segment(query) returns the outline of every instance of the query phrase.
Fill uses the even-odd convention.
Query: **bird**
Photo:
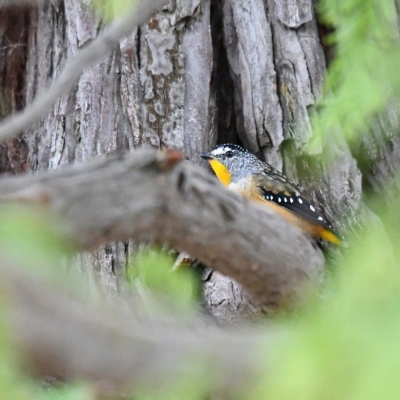
[[[283,174],[270,165],[262,161],[249,151],[236,144],[219,144],[210,152],[201,153],[201,157],[208,161],[220,182],[231,190],[272,209],[291,223],[301,228],[303,232],[316,238],[325,240],[338,245],[342,245],[342,238],[334,229],[332,225],[316,211],[315,207],[301,194],[299,188]]]

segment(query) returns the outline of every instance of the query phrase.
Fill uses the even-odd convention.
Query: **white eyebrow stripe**
[[[230,148],[227,146],[223,146],[225,147],[219,147],[215,149],[211,152],[211,154],[216,155],[221,155],[225,153],[226,153],[226,151]]]

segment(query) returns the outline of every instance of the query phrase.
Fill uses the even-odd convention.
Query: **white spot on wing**
[[[280,203],[281,202],[281,198],[278,198],[278,202]]]
[[[323,219],[320,215],[317,219],[321,221],[323,221]]]
[[[287,200],[287,199],[288,198],[284,197],[284,201],[286,204]]]
[[[315,208],[311,205],[310,206],[311,211],[315,212]]]
[[[301,198],[298,198],[298,201],[301,205],[303,202]]]
[[[293,198],[290,198],[290,203],[293,203]]]
[[[270,199],[273,200],[273,196],[271,194]]]

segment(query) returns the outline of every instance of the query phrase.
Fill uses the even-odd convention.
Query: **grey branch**
[[[0,200],[40,201],[45,203],[57,214],[64,218],[65,224],[60,228],[67,237],[80,248],[91,249],[110,240],[123,240],[129,238],[137,240],[155,240],[161,243],[166,243],[199,259],[208,266],[233,278],[246,289],[256,303],[270,310],[292,305],[305,297],[309,288],[317,287],[322,275],[324,260],[321,251],[297,228],[288,223],[272,211],[231,192],[225,188],[204,170],[180,160],[180,154],[175,151],[158,152],[143,149],[127,154],[102,157],[87,163],[69,166],[50,173],[17,177],[4,178],[0,180]]]
[[[35,5],[43,3],[49,0],[0,0],[0,8],[3,7],[15,7],[15,6],[19,7],[23,7]]]
[[[134,27],[146,21],[156,9],[166,2],[166,0],[138,0],[130,11],[125,17],[115,22],[99,36],[85,47],[78,51],[74,58],[68,60],[64,69],[58,77],[53,82],[49,88],[38,95],[31,104],[27,105],[25,109],[6,118],[0,125],[0,141],[17,135],[39,120],[44,113],[53,105],[58,98],[75,84],[84,70],[98,62],[108,54],[118,43],[120,39],[130,34]]]
[[[100,310],[63,295],[61,291],[38,282],[31,276],[16,272],[23,270],[20,266],[7,264],[2,258],[0,264],[2,293],[10,296],[9,313],[13,329],[13,339],[23,353],[23,359],[37,374],[54,376],[64,379],[86,379],[94,382],[102,395],[122,393],[126,390],[152,390],[178,381],[203,382],[211,390],[222,390],[237,394],[248,389],[254,378],[257,366],[256,347],[263,343],[265,352],[276,343],[277,335],[263,333],[263,337],[258,330],[236,332],[220,331],[215,328],[207,327],[196,322],[171,321],[162,323],[150,320],[138,322],[136,316],[128,312]]]

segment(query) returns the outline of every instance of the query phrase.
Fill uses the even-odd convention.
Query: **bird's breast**
[[[229,189],[237,193],[239,193],[245,196],[246,197],[251,198],[253,189],[252,187],[252,183],[251,179],[241,178],[243,179],[236,180],[230,181],[232,182],[228,185]]]

